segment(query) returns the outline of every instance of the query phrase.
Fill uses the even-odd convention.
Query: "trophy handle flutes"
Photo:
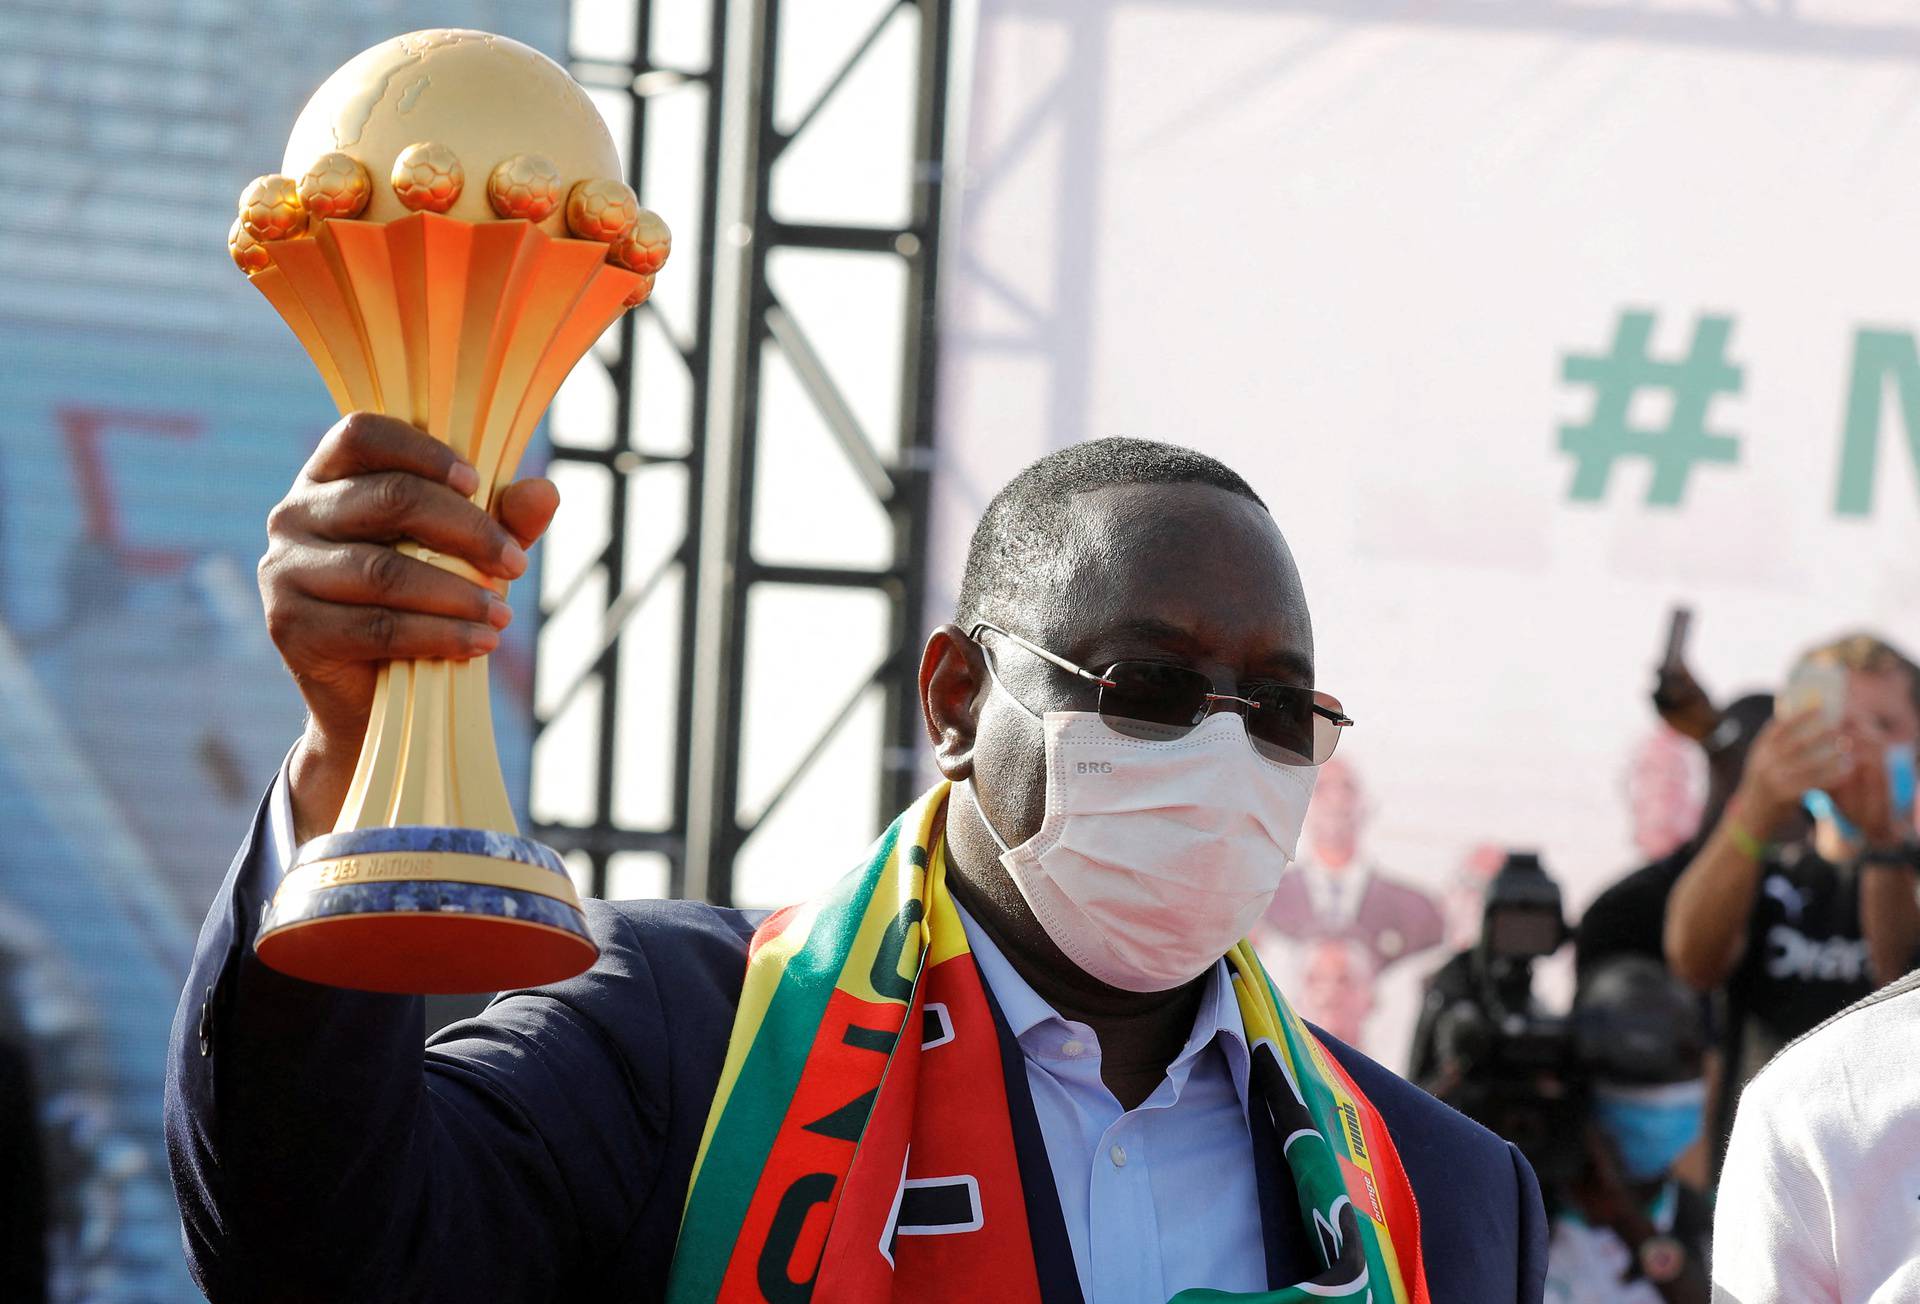
[[[391,165],[392,193],[409,212],[385,221],[357,220],[377,195],[366,167],[345,151],[328,152],[299,178],[264,176],[247,189],[230,243],[235,259],[300,340],[342,414],[361,409],[403,418],[448,445],[479,472],[473,502],[488,510],[513,473],[549,403],[576,362],[622,313],[646,299],[669,247],[665,227],[619,181],[589,176],[564,189],[558,167],[539,153],[486,161],[492,221],[446,215],[464,190],[463,161],[446,145],[423,140],[400,151]],[[519,834],[494,745],[486,657],[466,661],[398,660],[381,667],[363,747],[334,829],[299,848],[259,930],[258,953],[272,967],[314,981],[381,991],[460,992],[538,985],[584,970],[598,955],[574,886],[557,853]],[[506,585],[419,544],[402,543],[402,551],[504,595]],[[565,195],[565,237],[541,229],[557,218]]]

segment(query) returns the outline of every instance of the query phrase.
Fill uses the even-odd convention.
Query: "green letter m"
[[[1912,333],[1861,329],[1856,337],[1835,509],[1838,515],[1866,516],[1871,510],[1884,393],[1888,378],[1893,380],[1916,473],[1920,476],[1920,361]]]

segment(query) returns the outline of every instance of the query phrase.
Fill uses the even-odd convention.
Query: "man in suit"
[[[1427,893],[1382,871],[1363,855],[1361,839],[1367,815],[1365,792],[1349,761],[1337,757],[1321,767],[1305,827],[1307,850],[1284,874],[1263,925],[1272,932],[1300,943],[1335,937],[1361,941],[1373,954],[1376,969],[1382,969],[1440,944],[1446,932],[1441,909]]]
[[[1311,771],[1262,749],[1282,719],[1250,714],[1314,700],[1312,632],[1297,570],[1272,516],[1242,479],[1209,457],[1143,440],[1097,440],[1042,458],[997,495],[975,533],[956,622],[930,634],[918,684],[934,760],[955,794],[926,810],[996,1031],[1031,1262],[1015,1265],[1026,1292],[919,1277],[894,1282],[892,1299],[999,1298],[1157,1304],[1196,1286],[1283,1300],[1422,1298],[1443,1304],[1539,1301],[1544,1277],[1543,1218],[1534,1176],[1515,1150],[1328,1036],[1281,1077],[1221,954],[1270,895],[1298,834],[1298,810],[1257,794],[1310,789]],[[328,826],[351,777],[380,659],[472,656],[493,647],[506,616],[479,587],[392,553],[391,540],[415,539],[497,576],[517,576],[558,501],[544,480],[513,485],[490,518],[467,502],[473,471],[403,423],[356,413],[331,431],[273,517],[261,575],[270,628],[312,713],[206,921],[173,1034],[166,1121],[190,1264],[212,1300],[675,1300],[675,1249],[716,1229],[681,1225],[715,1093],[753,1089],[754,1059],[722,1080],[758,918],[697,902],[588,903],[601,961],[578,979],[501,997],[483,1014],[420,1045],[418,1000],[310,986],[266,969],[251,948],[261,909],[293,844]],[[1071,875],[1081,895],[1123,885],[1146,903],[1119,929],[1034,908],[1071,876],[1041,834],[1051,802],[1076,801],[1054,735],[1106,723],[1111,745],[1148,759],[1207,825],[1194,831],[1136,801],[1122,822],[1201,870],[1157,886],[1136,842],[1082,857]],[[1346,1183],[1372,1220],[1303,1206],[1320,1143],[1278,1128],[1309,1067],[1348,1084],[1378,1125],[1351,1154],[1383,1180]],[[721,1299],[810,1299],[836,1180],[823,1173],[791,1212],[795,1240]],[[1418,1230],[1395,1241],[1404,1280],[1323,1285],[1399,1188],[1419,1205]],[[1131,677],[1201,683],[1199,710],[1159,733],[1107,708],[1123,662]],[[980,1218],[909,1227],[898,1200],[878,1247],[889,1263],[937,1240],[969,1271],[968,1242],[1005,1229],[1002,1207]],[[1187,785],[1186,757],[1202,745],[1248,783]],[[841,1108],[807,1130],[860,1135]],[[1231,856],[1243,879],[1230,889],[1210,873]],[[1095,813],[1082,827],[1096,836],[1115,822]],[[952,1126],[977,1123],[972,1096]]]
[[[1366,793],[1353,763],[1342,754],[1321,766],[1303,829],[1301,856],[1288,866],[1254,935],[1255,945],[1277,965],[1274,972],[1308,975],[1337,955],[1345,962],[1350,981],[1364,984],[1367,1035],[1361,1041],[1339,1034],[1377,1059],[1398,1068],[1418,1016],[1422,982],[1433,964],[1413,958],[1433,951],[1445,937],[1446,921],[1440,904],[1423,889],[1384,870],[1366,851],[1364,836],[1370,813]],[[1338,1009],[1320,1004],[1318,997],[1332,993],[1326,985],[1301,983],[1299,1009],[1304,1016],[1330,1028],[1339,1023]],[[1350,963],[1354,948],[1365,949],[1365,964]]]

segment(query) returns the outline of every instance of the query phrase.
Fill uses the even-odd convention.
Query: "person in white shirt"
[[[1714,1304],[1901,1304],[1920,1299],[1920,1076],[1915,1073],[1916,1032],[1920,1032],[1920,973],[1915,973],[1859,1002],[1786,1048],[1749,1084],[1741,1100],[1720,1184],[1714,1235]]]

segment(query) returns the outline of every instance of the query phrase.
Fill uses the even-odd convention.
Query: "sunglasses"
[[[1051,653],[1026,639],[989,622],[979,622],[968,634],[978,644],[983,633],[996,633],[1052,665],[1098,687],[1096,711],[1107,726],[1123,736],[1152,740],[1181,738],[1202,723],[1220,703],[1238,704],[1249,739],[1259,753],[1285,766],[1323,765],[1334,753],[1342,730],[1354,724],[1331,695],[1285,684],[1263,683],[1245,687],[1243,695],[1218,693],[1209,677],[1189,667],[1148,660],[1122,660],[1097,673]]]

